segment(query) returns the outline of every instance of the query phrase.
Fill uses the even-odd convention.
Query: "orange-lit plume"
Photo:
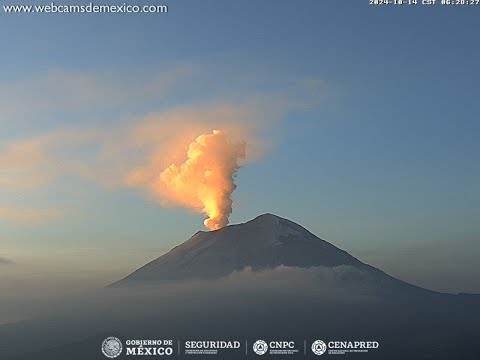
[[[246,142],[231,143],[224,131],[214,129],[212,133],[199,135],[189,146],[187,153],[187,160],[181,164],[172,164],[160,174],[158,186],[173,200],[177,203],[201,212],[208,216],[204,223],[208,229],[215,230],[226,226],[229,222],[228,218],[232,211],[232,202],[231,195],[236,187],[234,179],[239,168],[238,160],[245,158]]]

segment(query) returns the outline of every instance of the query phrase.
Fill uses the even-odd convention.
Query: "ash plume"
[[[238,161],[245,158],[246,142],[230,142],[226,133],[220,130],[213,130],[212,133],[206,133],[199,136],[189,145],[185,162],[179,164],[173,163],[160,173],[157,181],[154,185],[155,192],[161,196],[167,197],[170,201],[203,213],[208,217],[204,223],[208,229],[215,230],[223,227],[230,223],[228,219],[232,211],[232,202],[231,195],[236,187],[234,180],[239,167]]]

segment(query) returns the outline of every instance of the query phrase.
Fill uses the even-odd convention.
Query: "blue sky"
[[[77,135],[100,129],[104,140],[119,141],[114,133],[128,124],[132,127],[147,116],[191,108],[193,112],[226,104],[246,116],[233,119],[255,127],[256,140],[265,147],[263,154],[240,169],[231,222],[244,222],[263,212],[272,212],[299,222],[313,232],[371,264],[408,281],[439,290],[480,292],[479,243],[480,169],[478,163],[480,52],[475,40],[480,33],[477,9],[449,7],[371,7],[368,2],[304,1],[223,2],[219,1],[170,1],[168,14],[128,15],[0,15],[1,64],[0,91],[2,105],[0,140],[1,151],[8,152],[12,144],[37,142],[39,137],[74,132],[76,136],[46,141],[56,157],[53,165],[37,166],[22,158],[22,170],[39,183],[21,188],[2,186],[0,192],[4,214],[14,208],[16,216],[0,216],[0,256],[20,262],[76,263],[76,270],[109,269],[127,272],[180,243],[202,228],[203,216],[186,209],[161,207],[138,189],[113,186],[100,182],[97,175],[62,172],[53,176],[63,162],[73,156],[88,164],[96,161],[96,139],[90,139],[79,147],[70,146]],[[1,180],[18,183],[4,159]],[[25,210],[40,212],[25,221]],[[102,172],[114,172],[102,163]]]

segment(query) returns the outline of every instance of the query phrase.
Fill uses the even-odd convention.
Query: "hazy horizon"
[[[113,283],[167,252],[189,238],[179,241],[170,248],[146,249],[137,248],[119,249],[84,248],[38,254],[33,259],[27,254],[19,252],[8,258],[0,259],[2,270],[0,274],[0,291],[3,295],[0,304],[5,311],[0,315],[0,324],[4,324],[28,319],[38,314],[52,302],[56,303],[80,295],[84,295]],[[405,266],[403,262],[395,263],[394,258],[379,258],[379,251],[369,250],[358,251],[341,248],[363,262],[378,268],[399,279],[430,290],[455,294],[460,292],[473,293],[478,292],[474,273],[462,281],[448,277],[448,266],[444,272],[425,272],[421,274],[414,270],[414,266],[426,268],[425,261],[433,261],[436,254],[425,255],[425,251],[420,252],[425,258],[415,257],[416,251],[404,249],[403,253],[396,252],[390,256],[403,257],[409,266]],[[116,258],[115,262],[109,261],[111,257]],[[340,244],[331,243],[340,248]]]

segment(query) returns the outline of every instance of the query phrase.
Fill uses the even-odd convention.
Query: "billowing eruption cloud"
[[[232,202],[231,195],[236,187],[234,179],[239,168],[238,160],[245,158],[246,142],[230,142],[226,133],[220,130],[212,130],[214,132],[200,135],[189,145],[186,162],[179,164],[172,164],[161,173],[155,187],[160,195],[164,194],[176,203],[201,212],[208,216],[204,223],[208,229],[213,230],[221,228],[227,225],[229,216],[232,211]]]

